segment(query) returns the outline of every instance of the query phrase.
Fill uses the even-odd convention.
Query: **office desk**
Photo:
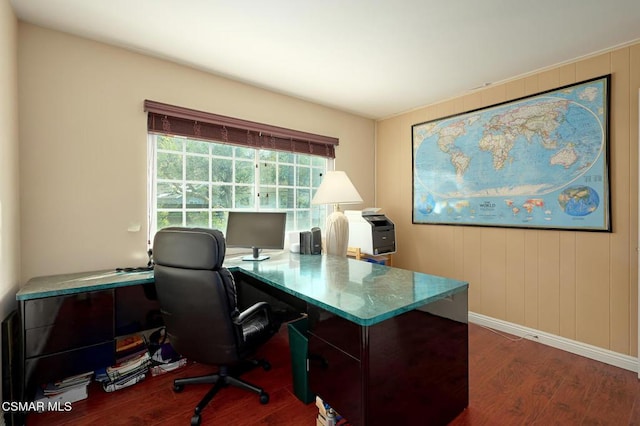
[[[309,381],[312,389],[355,425],[398,424],[446,424],[468,405],[468,390],[467,283],[459,281],[341,257],[304,255],[283,253],[263,262],[246,262],[230,255],[224,263],[241,282],[245,278],[265,284],[275,295],[282,293],[304,302],[309,316]],[[36,333],[42,339],[58,332],[51,320],[69,298],[72,306],[88,315],[99,307],[115,306],[110,316],[106,307],[100,317],[109,317],[107,321],[87,322],[87,318],[76,317],[72,322],[76,334],[82,329],[94,327],[101,331],[95,341],[80,347],[54,347],[55,351],[45,354],[25,344],[25,383],[31,383],[34,377],[41,379],[47,370],[38,367],[50,357],[82,358],[96,348],[109,354],[116,334],[107,330],[107,323],[117,321],[119,293],[124,289],[152,285],[153,273],[125,273],[99,272],[36,278],[28,282],[18,293],[25,341],[29,342],[29,333]]]

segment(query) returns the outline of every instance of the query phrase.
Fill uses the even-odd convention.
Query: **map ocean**
[[[531,227],[591,229],[603,230],[608,226],[608,210],[606,146],[606,119],[607,79],[603,78],[486,109],[413,126],[414,172],[414,222]]]

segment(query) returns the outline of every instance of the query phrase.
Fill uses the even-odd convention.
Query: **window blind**
[[[166,104],[145,99],[144,109],[148,114],[148,129],[150,133],[173,135],[250,147],[322,156],[335,159],[335,147],[340,143],[337,138],[314,134],[270,125]]]

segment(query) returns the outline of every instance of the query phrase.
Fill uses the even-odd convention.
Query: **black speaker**
[[[302,231],[304,232],[300,232],[300,254],[311,254],[311,237],[312,235],[310,231]]]
[[[322,250],[321,230],[317,227],[315,227],[311,229],[311,254],[321,254]]]

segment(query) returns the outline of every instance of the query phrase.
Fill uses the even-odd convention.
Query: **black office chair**
[[[251,360],[247,358],[277,332],[280,325],[273,320],[270,305],[260,301],[242,312],[238,311],[235,284],[230,271],[223,267],[226,246],[223,235],[219,230],[198,228],[170,227],[156,232],[153,248],[155,265],[154,274],[157,294],[168,338],[175,350],[188,359],[205,364],[218,365],[218,373],[206,376],[175,379],[174,391],[179,392],[183,390],[184,385],[210,383],[215,384],[196,407],[191,421],[191,425],[200,425],[201,412],[221,388],[232,385],[258,393],[262,404],[268,403],[269,395],[261,388],[241,380],[237,376],[260,364],[266,371],[270,369],[268,362]]]

